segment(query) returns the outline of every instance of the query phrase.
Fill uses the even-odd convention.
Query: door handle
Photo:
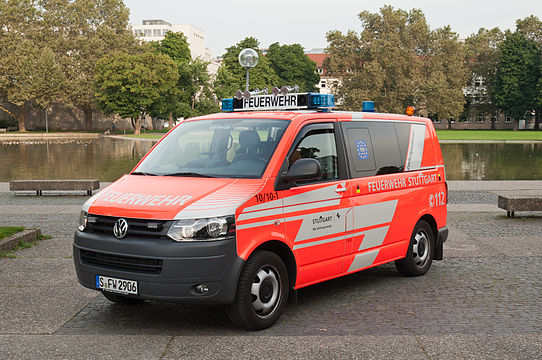
[[[339,187],[334,190],[338,193],[342,192],[346,192],[347,190],[346,186],[345,188],[341,188]]]

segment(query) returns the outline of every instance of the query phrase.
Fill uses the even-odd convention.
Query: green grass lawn
[[[135,135],[133,134],[127,134],[125,135],[126,137],[142,139],[159,139],[165,134],[156,134],[150,133],[146,133],[144,134]]]
[[[507,140],[526,141],[535,140],[542,141],[542,131],[529,131],[531,130],[523,131],[501,130],[455,130],[436,130],[439,140]]]
[[[4,226],[0,227],[0,239],[2,239],[6,237],[8,237],[16,233],[24,230],[24,227],[15,227]]]

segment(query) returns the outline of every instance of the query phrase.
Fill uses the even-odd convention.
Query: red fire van
[[[102,292],[105,297],[116,303],[131,304],[147,300],[189,303],[227,304],[228,317],[236,324],[249,329],[264,329],[277,321],[287,304],[288,296],[303,287],[393,261],[400,273],[406,276],[425,275],[433,261],[443,258],[443,243],[447,238],[447,188],[441,151],[431,120],[411,116],[370,112],[337,112],[328,110],[335,103],[331,95],[300,93],[283,95],[259,95],[244,99],[226,99],[222,105],[228,112],[187,119],[164,136],[132,171],[89,199],[83,207],[74,240],[74,260],[78,278],[82,285]]]

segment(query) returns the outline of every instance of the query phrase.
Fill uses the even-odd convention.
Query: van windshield
[[[162,141],[156,147],[131,174],[140,175],[243,178],[261,178],[268,163],[289,122],[285,120],[265,119],[215,119],[183,122]]]

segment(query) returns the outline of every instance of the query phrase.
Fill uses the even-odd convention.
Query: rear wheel
[[[144,300],[125,296],[105,291],[102,292],[102,293],[104,297],[113,302],[117,304],[126,305],[134,305],[142,303]]]
[[[405,276],[417,276],[424,275],[429,269],[433,260],[435,243],[434,234],[429,224],[423,220],[420,220],[416,225],[412,234],[408,250],[405,258],[396,261],[395,264],[398,271]]]
[[[238,326],[252,330],[259,330],[267,328],[274,324],[281,315],[286,305],[288,294],[288,274],[285,265],[279,256],[272,252],[266,251],[257,251],[248,259],[241,273],[234,302],[227,307],[227,313],[231,321]]]

